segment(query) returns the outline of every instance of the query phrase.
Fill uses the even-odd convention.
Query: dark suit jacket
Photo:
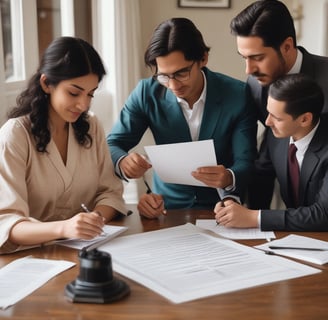
[[[328,113],[328,57],[325,57],[311,54],[302,47],[297,47],[303,54],[303,59],[301,68],[301,72],[309,76],[315,80],[320,85],[323,90],[325,98],[325,103],[323,113]],[[267,103],[266,99],[262,97],[263,92],[263,88],[259,83],[255,77],[249,76],[246,82],[250,85],[252,95],[256,103],[257,113],[258,120],[260,120],[264,126],[267,115],[266,105]]]
[[[236,178],[236,190],[232,192],[225,191],[225,195],[234,194],[243,196],[256,154],[256,134],[257,126],[253,102],[250,96],[248,87],[245,83],[222,74],[211,72],[208,68],[203,68],[207,81],[207,94],[199,136],[199,140],[213,139],[218,164],[222,164],[226,167],[232,169]],[[114,164],[132,148],[137,145],[147,128],[151,130],[156,144],[166,144],[192,141],[188,125],[175,95],[152,78],[148,78],[140,81],[127,100],[118,120],[107,139]],[[216,189],[212,188],[191,186],[165,183],[154,173],[153,180],[154,192],[163,195],[166,208],[186,208],[195,206],[213,208],[216,202],[220,200]]]
[[[289,138],[283,139],[279,139],[274,137],[271,130],[268,136],[268,149],[269,159],[266,161],[271,161],[272,167],[276,174],[280,187],[281,196],[287,208],[286,210],[261,210],[261,226],[262,230],[310,231],[328,231],[328,145],[327,141],[328,133],[328,120],[327,116],[323,116],[319,126],[305,154],[300,173],[299,200],[301,205],[297,208],[292,208],[292,196],[289,194],[287,165]],[[268,170],[268,164],[264,168]]]
[[[256,161],[255,166],[256,169],[252,179],[248,187],[248,206],[253,209],[262,208],[270,208],[270,205],[273,193],[275,176],[259,174],[257,169],[261,164],[262,153],[266,152],[266,136],[268,132],[265,132],[263,140],[261,144],[259,157]],[[297,47],[303,54],[303,59],[301,67],[301,72],[311,77],[322,87],[325,98],[325,102],[323,110],[323,113],[328,113],[328,57],[319,56],[311,54],[301,47]],[[266,109],[267,99],[267,88],[261,86],[255,77],[251,76],[246,80],[251,89],[251,93],[255,101],[257,112],[257,118],[264,125],[268,113]],[[257,187],[260,183],[262,186],[261,190]]]

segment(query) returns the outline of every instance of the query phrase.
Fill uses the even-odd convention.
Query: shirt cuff
[[[231,172],[232,177],[233,181],[232,184],[224,188],[225,191],[234,191],[235,189],[235,177],[234,172],[230,169],[226,169]]]
[[[126,177],[124,173],[121,169],[119,165],[122,159],[126,157],[126,155],[125,155],[121,157],[116,161],[115,168],[115,173],[122,179],[128,182],[129,182],[128,178]]]

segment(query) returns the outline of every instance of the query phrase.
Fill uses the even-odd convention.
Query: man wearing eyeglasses
[[[213,209],[217,201],[224,201],[228,199],[242,200],[256,154],[256,135],[257,127],[254,110],[247,85],[240,81],[219,73],[212,72],[207,67],[209,48],[204,42],[202,35],[192,22],[185,18],[173,18],[162,23],[156,28],[144,56],[146,64],[155,71],[153,77],[141,80],[128,98],[117,122],[106,139],[108,143],[117,174],[125,180],[141,178],[151,166],[143,156],[130,150],[137,145],[147,129],[151,130],[156,144],[166,144],[213,139],[218,163],[216,166],[199,168],[190,174],[208,187],[204,187],[176,184],[164,183],[154,171],[153,178],[153,191],[142,196],[137,207],[141,215],[150,218],[156,218],[168,209],[190,208],[194,207],[208,209]]]

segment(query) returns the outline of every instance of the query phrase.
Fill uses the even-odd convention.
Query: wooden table
[[[77,250],[55,245],[32,249],[12,254],[0,256],[0,267],[18,258],[30,255],[41,258],[58,259],[63,259],[76,262],[77,266],[66,271],[51,280],[43,286],[21,301],[5,310],[0,310],[0,319],[29,319],[33,320],[42,319],[76,319],[80,320],[91,319],[95,320],[110,319],[117,320],[130,319],[134,320],[195,319],[207,320],[212,319],[250,319],[254,320],[273,319],[283,320],[288,319],[328,319],[328,265],[319,267],[323,272],[309,276],[260,286],[180,304],[174,304],[159,295],[137,283],[118,274],[114,273],[115,277],[122,279],[130,286],[131,291],[130,295],[120,301],[109,304],[92,304],[72,303],[68,301],[64,293],[65,286],[77,278],[79,271],[79,263]],[[117,219],[113,224],[129,226],[129,230],[123,235],[149,231],[183,224],[188,222],[195,223],[196,219],[213,217],[213,212],[198,210],[172,210],[158,220],[141,219],[136,212],[128,217]],[[302,233],[304,235],[328,241],[328,233]],[[253,246],[264,241],[248,240],[241,243]],[[276,234],[278,238],[288,234],[280,232]]]

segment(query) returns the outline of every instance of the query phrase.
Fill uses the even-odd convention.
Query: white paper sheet
[[[175,303],[180,303],[200,298],[282,280],[318,273],[321,271],[280,257],[267,255],[261,251],[250,247],[244,246],[230,240],[207,235],[204,230],[191,224],[181,226],[117,238],[99,248],[110,253],[112,257],[114,271],[142,284]]]
[[[105,225],[103,229],[103,234],[90,240],[72,239],[59,240],[55,242],[57,244],[77,249],[81,249],[88,246],[89,250],[93,249],[102,244],[109,241],[128,229],[128,227],[123,226],[119,226]]]
[[[75,263],[62,260],[57,260],[41,259],[30,257],[27,257],[19,259],[12,262],[0,269],[0,308],[5,308],[16,303],[40,287],[53,277],[58,274],[75,265]]]
[[[276,254],[302,260],[321,265],[328,263],[328,242],[308,237],[292,234],[281,239],[277,240],[254,247],[256,248]],[[307,250],[297,249],[272,249],[268,246],[283,246],[287,247],[312,248],[321,249],[326,251]]]
[[[213,141],[214,140],[205,140],[199,141],[181,143],[146,146],[144,148],[151,163],[155,171],[164,182],[198,186],[205,186],[205,184],[192,177],[191,172],[202,166],[216,166],[217,164]]]
[[[258,228],[248,228],[244,229],[234,228],[227,228],[221,225],[217,225],[215,219],[196,219],[196,226],[200,227],[204,229],[209,230],[226,238],[231,239],[237,240],[248,239],[265,239],[269,241],[276,238],[274,232],[270,231],[271,232],[266,232],[262,231]]]

